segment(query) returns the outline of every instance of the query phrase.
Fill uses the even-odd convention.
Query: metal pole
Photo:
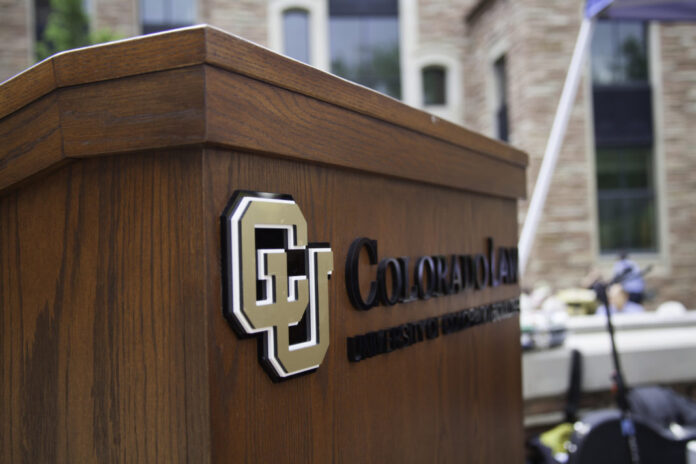
[[[582,72],[584,60],[591,41],[593,24],[593,19],[584,18],[582,22],[560,100],[539,173],[520,237],[518,246],[519,254],[519,274],[523,275],[526,267],[534,240],[538,224],[542,214],[555,166],[563,141]]]

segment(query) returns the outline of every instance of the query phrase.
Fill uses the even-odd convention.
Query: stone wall
[[[467,20],[465,68],[465,125],[489,135],[493,134],[491,71],[494,50],[505,51],[507,59],[510,133],[511,143],[529,153],[528,193],[531,197],[579,29],[582,16],[579,4],[573,0],[560,0],[550,3],[544,0],[484,0],[475,14]],[[665,182],[656,192],[666,203],[667,236],[658,255],[636,260],[642,265],[653,263],[656,269],[646,278],[648,288],[657,291],[657,298],[650,306],[669,299],[679,300],[689,307],[696,307],[696,242],[691,237],[696,221],[696,158],[692,149],[696,144],[696,51],[696,30],[689,24],[664,24],[659,26],[659,57],[651,57],[660,70],[661,82],[653,82],[653,91],[658,93],[655,118],[663,149],[655,151],[664,170]],[[584,93],[590,88],[585,76],[581,82],[523,284],[530,286],[542,279],[557,288],[579,284],[588,271],[598,266],[609,277],[613,256],[600,257],[598,253],[593,139],[592,135],[591,106]],[[528,200],[520,203],[520,225],[526,213]]]
[[[531,197],[570,62],[581,21],[581,4],[574,0],[559,0],[552,2],[541,0],[516,1],[515,21],[518,25],[514,42],[519,44],[518,53],[511,56],[510,79],[512,86],[510,109],[513,143],[529,153],[530,165],[528,171],[528,196]],[[584,92],[586,84],[583,78],[573,107],[564,142],[559,157],[527,270],[525,284],[541,279],[547,280],[557,287],[578,285],[595,263],[592,240],[596,233],[593,219],[594,197],[589,188],[594,175],[591,159],[593,151],[587,147],[588,115]],[[528,201],[520,203],[520,225],[526,212]]]
[[[140,21],[139,4],[138,0],[92,0],[91,7],[91,26],[94,31],[102,30],[106,30],[110,31],[120,38],[132,37],[141,33]]]
[[[223,0],[199,0],[199,12],[200,22],[207,23],[256,43],[266,46],[268,41],[267,0],[237,0],[233,1]]]
[[[474,1],[470,0],[419,0],[418,5],[419,39],[420,44],[434,43],[445,44],[461,49],[465,42],[465,24],[463,20],[463,15]]]
[[[696,242],[694,231],[696,227],[696,50],[696,29],[693,24],[666,23],[659,26],[660,60],[662,87],[662,132],[663,136],[665,187],[659,194],[665,195],[668,224],[668,243],[671,272],[661,278],[657,275],[649,283],[657,288],[659,300],[674,299],[681,301],[692,309],[696,307]]]
[[[1,82],[22,71],[34,62],[30,52],[33,48],[33,32],[30,28],[29,21],[29,11],[30,5],[29,0],[0,0],[0,45],[0,78]]]
[[[508,18],[514,6],[507,0],[488,0],[478,4],[476,12],[468,16],[465,21],[467,39],[464,60],[464,124],[472,129],[494,138],[494,130],[492,72],[494,56],[502,53],[508,56],[507,68],[516,64],[516,58],[517,54],[514,48],[514,35],[509,26]],[[511,123],[510,130],[515,132],[516,126]],[[508,88],[508,94],[514,89]]]
[[[467,34],[469,39],[465,70],[465,123],[490,136],[494,136],[492,66],[502,52],[506,57],[510,143],[526,151],[530,157],[527,192],[531,197],[571,56],[581,17],[578,3],[572,0],[559,0],[551,4],[543,0],[508,1],[504,0],[491,0],[481,4],[477,12],[469,16]],[[591,206],[589,191],[590,171],[587,148],[584,93],[581,87],[572,112],[568,130],[559,158],[527,271],[524,283],[530,285],[539,280],[546,280],[558,287],[577,285],[593,264]],[[521,225],[529,202],[524,200],[519,204]]]

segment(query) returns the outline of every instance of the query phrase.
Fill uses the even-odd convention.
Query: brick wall
[[[28,0],[0,0],[0,45],[0,83],[31,65],[33,61],[30,57],[30,50],[33,46],[32,41],[33,33],[30,29],[29,20],[29,11],[30,5]]]

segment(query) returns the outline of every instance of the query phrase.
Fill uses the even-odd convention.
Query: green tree
[[[66,50],[115,40],[119,38],[114,32],[106,30],[102,30],[91,32],[89,26],[89,20],[83,9],[82,0],[51,0],[51,10],[41,40],[37,43],[36,50],[37,59],[42,60],[53,54]]]

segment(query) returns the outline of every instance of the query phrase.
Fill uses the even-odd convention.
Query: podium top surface
[[[281,55],[210,26],[202,25],[64,52],[49,58],[0,84],[0,192],[42,172],[73,159],[175,147],[203,145],[220,146],[348,168],[498,196],[513,198],[524,197],[527,155],[520,150],[408,106],[396,100]],[[356,140],[355,146],[343,152],[331,145],[306,143],[307,137],[319,136],[331,141],[318,122],[332,121],[336,131],[351,133],[347,140]],[[288,118],[288,133],[258,130],[270,119]],[[256,101],[265,110],[254,114]]]

